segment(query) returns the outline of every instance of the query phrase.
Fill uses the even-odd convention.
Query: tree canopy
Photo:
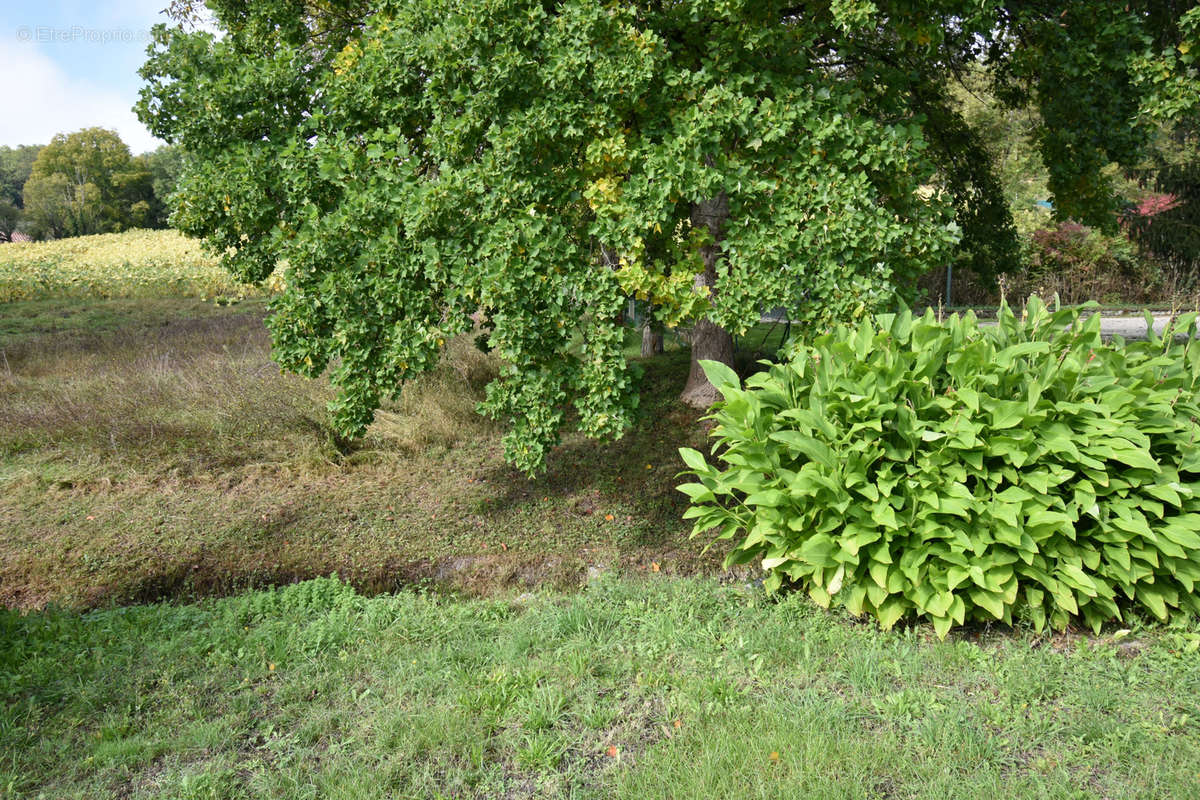
[[[0,146],[0,242],[9,241],[20,224],[23,213],[23,187],[31,173],[33,163],[41,147],[32,145],[22,145],[16,147]]]
[[[363,3],[208,0],[223,35],[159,26],[142,75],[148,82],[137,110],[152,132],[189,152],[173,221],[183,232],[202,237],[243,279],[260,280],[286,259],[286,285],[270,321],[280,365],[312,377],[327,369],[340,394],[331,411],[344,434],[361,433],[383,398],[435,363],[446,340],[481,322],[504,366],[482,409],[509,422],[507,457],[528,472],[540,468],[570,409],[589,436],[618,436],[630,423],[635,396],[616,318],[627,295],[648,299],[664,324],[691,326],[694,357],[729,357],[729,336],[754,324],[763,307],[784,306],[799,323],[815,328],[896,302],[922,270],[959,258],[984,275],[1008,268],[1017,257],[1015,230],[988,150],[947,89],[953,77],[983,64],[1004,103],[1038,110],[1037,140],[1058,214],[1110,225],[1117,209],[1104,167],[1138,159],[1147,134],[1138,119],[1141,59],[1180,40],[1179,13],[1194,3],[991,0],[835,0],[807,3],[766,0],[682,0],[600,3],[593,0],[392,0],[366,11]],[[695,368],[684,396],[702,405],[716,396]]]
[[[1128,229],[1132,239],[1194,285],[1200,278],[1200,7],[1182,16],[1179,26],[1183,34],[1179,42],[1167,42],[1160,50],[1147,53],[1138,77],[1147,94],[1143,104],[1143,116],[1163,127],[1149,163],[1133,173],[1138,181],[1159,194],[1136,206],[1127,217]]]
[[[23,191],[26,215],[34,235],[40,238],[118,231],[132,227],[144,227],[151,223],[152,177],[145,165],[131,157],[129,149],[116,132],[101,128],[88,128],[69,134],[58,134],[39,151]]]
[[[161,228],[168,226],[171,207],[171,197],[175,191],[184,164],[185,154],[180,146],[164,145],[152,151],[135,157],[135,161],[139,162],[150,175],[151,187],[151,198],[149,202],[149,214],[148,227]]]

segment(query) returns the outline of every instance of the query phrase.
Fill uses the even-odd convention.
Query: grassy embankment
[[[346,453],[331,440],[325,409],[331,390],[322,382],[281,375],[270,359],[264,301],[233,281],[195,246],[171,231],[135,232],[0,249],[0,296],[29,298],[0,304],[0,526],[0,604],[28,609],[55,603],[83,609],[111,603],[218,594],[337,572],[362,590],[377,591],[429,582],[474,593],[537,585],[574,586],[591,570],[610,568],[688,573],[714,570],[719,560],[686,538],[683,498],[674,489],[679,445],[703,446],[697,415],[673,400],[686,375],[686,355],[672,336],[665,356],[647,362],[639,424],[615,445],[568,434],[540,479],[531,482],[508,467],[501,457],[500,428],[473,412],[497,366],[465,337],[451,344],[442,367],[406,389],[403,398],[384,409],[367,437]],[[780,339],[784,326],[765,326],[751,335],[751,349]],[[198,298],[247,296],[237,304],[216,305]],[[637,356],[638,336],[629,331],[629,353]]]

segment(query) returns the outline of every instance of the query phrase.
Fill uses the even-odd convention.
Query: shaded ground
[[[495,365],[467,342],[455,342],[444,366],[387,408],[366,438],[348,454],[335,447],[325,424],[326,384],[282,375],[271,362],[259,304],[223,308],[189,301],[99,301],[82,305],[50,301],[0,307],[0,604],[27,610],[51,603],[84,608],[116,603],[212,594],[336,573],[366,591],[424,583],[479,594],[511,586],[574,585],[599,566],[689,574],[715,570],[719,559],[686,537],[683,497],[674,491],[679,445],[702,446],[704,436],[694,413],[674,401],[687,369],[685,353],[673,352],[647,363],[640,424],[615,445],[568,435],[550,458],[547,474],[531,482],[503,464],[498,427],[472,412]]]

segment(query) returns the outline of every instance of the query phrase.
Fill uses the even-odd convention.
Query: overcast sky
[[[45,144],[55,133],[68,133],[95,125],[116,130],[135,155],[160,146],[131,111],[142,82],[136,72],[144,60],[149,30],[155,23],[168,21],[162,12],[170,0],[0,0],[0,86],[3,92],[3,110],[0,114],[0,145]]]

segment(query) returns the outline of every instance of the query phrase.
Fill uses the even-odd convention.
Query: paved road
[[[1101,316],[1101,334],[1106,337],[1120,336],[1127,340],[1145,339],[1147,328],[1144,316],[1140,315],[1129,315],[1125,316]],[[1160,334],[1172,316],[1163,314],[1153,316],[1153,327],[1156,334]],[[995,325],[994,321],[981,320],[981,325]]]
[[[1124,316],[1126,317],[1101,317],[1101,333],[1106,336],[1119,335],[1126,339],[1142,339],[1146,337],[1146,321],[1143,317]],[[1156,334],[1160,334],[1171,318],[1169,315],[1156,315],[1153,319],[1153,328]]]
[[[1126,340],[1146,339],[1146,323],[1143,314],[1129,314],[1117,316],[1101,316],[1101,333],[1105,338],[1119,335]],[[1171,318],[1170,314],[1155,314],[1153,318],[1153,327],[1155,332],[1160,335]],[[765,323],[786,323],[786,318],[780,309],[774,312],[762,315],[760,319]],[[981,319],[979,324],[984,326],[995,325],[995,320]]]

